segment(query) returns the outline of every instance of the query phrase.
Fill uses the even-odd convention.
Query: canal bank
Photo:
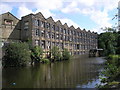
[[[7,87],[8,88],[94,88],[96,84],[100,83],[99,78],[99,74],[103,68],[103,64],[105,60],[104,59],[100,57],[96,57],[88,58],[88,56],[84,55],[80,56],[76,56],[71,60],[59,62],[57,62],[49,64],[40,64],[35,66],[18,68],[15,67],[3,68],[3,75],[2,79],[3,79],[2,85],[3,83],[3,88]]]

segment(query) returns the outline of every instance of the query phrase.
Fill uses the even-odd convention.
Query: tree
[[[35,62],[40,62],[41,58],[42,60],[43,51],[41,47],[39,46],[35,46],[35,47],[31,49],[31,58],[33,63],[33,59]]]
[[[60,51],[58,47],[54,46],[51,50],[50,53],[51,51],[53,61],[57,61],[61,60],[62,56]]]
[[[28,45],[29,44],[17,42],[15,43],[11,43],[5,47],[5,55],[3,59],[3,65],[6,66],[23,66],[27,64],[29,61],[30,63],[31,58],[30,57],[30,51]]]
[[[69,60],[70,58],[70,51],[69,53],[68,49],[64,48],[63,52],[62,53],[62,59],[65,60]]]
[[[120,32],[119,30],[117,35],[118,37],[116,41],[117,41],[117,52],[116,53],[120,55]]]
[[[116,40],[116,36],[115,32],[114,34],[115,30],[111,28],[106,28],[106,32],[105,33],[101,33],[99,36],[98,41],[99,48],[105,49],[104,50],[104,55],[115,54],[116,52],[116,45],[117,45]]]

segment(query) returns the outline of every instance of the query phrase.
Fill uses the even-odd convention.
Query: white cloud
[[[70,13],[78,13],[82,14],[87,15],[91,18],[90,19],[96,23],[98,27],[106,27],[104,26],[109,27],[113,25],[110,22],[111,16],[110,18],[108,12],[116,8],[117,8],[118,4],[118,1],[120,0],[23,0],[25,1],[17,0],[0,0],[3,2],[24,2],[24,4],[22,4],[18,5],[18,17],[20,18],[22,16],[32,13],[42,12],[45,17],[46,18],[50,16],[52,16],[54,19],[57,15],[57,13],[55,13],[55,14],[50,11],[53,10],[60,11],[64,14],[65,13],[69,14]],[[61,21],[65,23],[65,22],[69,24],[67,25],[72,25],[72,24],[76,27],[80,26],[78,25],[70,19],[63,17],[65,18],[59,18]],[[0,13],[4,12],[11,11],[13,7],[11,7],[11,6],[7,4],[5,5],[6,4],[1,4],[2,9],[0,9],[1,10]],[[37,10],[33,11],[34,7]],[[28,3],[28,2],[32,2],[33,3]],[[98,29],[99,28],[95,29],[98,30]]]
[[[111,16],[110,18],[108,14],[109,12],[110,11],[116,8],[117,8],[118,4],[118,1],[120,0],[100,0],[102,1],[94,0],[77,0],[75,1],[71,1],[70,4],[63,8],[62,9],[61,11],[64,13],[78,13],[82,14],[87,15],[89,16],[91,20],[95,22],[99,28],[104,27],[111,27],[112,25],[110,22],[111,18]]]
[[[56,15],[49,10],[57,10],[61,8],[62,6],[62,0],[41,0],[39,1],[35,0],[35,2],[34,0],[32,4],[31,2],[33,1],[30,1],[30,3],[26,2],[27,3],[23,3],[19,6],[17,7],[19,7],[18,12],[18,16],[19,18],[24,15],[26,15],[30,13],[35,13],[42,12],[42,15],[43,13],[46,18],[50,16],[54,16]],[[31,10],[33,9],[37,9],[35,11]],[[26,0],[24,1],[29,1],[27,0]],[[20,0],[17,1],[19,2]]]
[[[25,5],[23,5],[19,7],[18,10],[18,18],[22,18],[20,17],[27,15],[34,12],[31,11],[33,10],[28,9]]]
[[[39,1],[35,4],[38,9],[44,9],[53,10],[60,9],[62,7],[63,1],[64,0],[41,0]]]
[[[96,11],[91,14],[91,19],[97,24],[102,27],[108,26],[106,27],[110,27],[113,26],[109,23],[110,19],[108,16],[108,13],[106,12]]]
[[[4,13],[9,12],[13,9],[12,8],[10,5],[4,4],[1,3],[0,6],[0,14]]]
[[[85,4],[86,6],[90,6],[94,5],[95,1],[96,0],[79,0],[78,2],[82,4]]]
[[[78,3],[74,1],[72,2],[66,6],[66,7],[61,9],[62,12],[64,13],[75,12],[79,12],[79,8],[77,7],[78,5]]]
[[[51,16],[54,17],[55,15],[56,14],[52,13],[47,9],[38,9],[33,13],[36,13],[41,12],[45,18],[47,18]]]

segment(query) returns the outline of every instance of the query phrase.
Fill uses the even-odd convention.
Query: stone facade
[[[21,33],[20,26],[20,20],[11,14],[12,13],[6,12],[8,13],[5,13],[1,15],[0,16],[0,23],[1,21],[0,25],[0,29],[1,37],[0,37],[2,42],[6,42],[15,41],[17,40],[18,42],[20,39],[20,31]]]
[[[97,49],[97,33],[92,32],[84,30],[82,30],[78,27],[79,28],[75,29],[74,26],[70,26],[69,28],[66,22],[63,26],[62,24],[60,20],[59,20],[56,22],[54,21],[52,17],[47,18],[47,20],[40,12],[36,14],[30,14],[22,17],[21,20],[17,19],[16,17],[9,13],[6,13],[2,15],[2,26],[1,24],[2,32],[2,39],[7,40],[15,40],[26,41],[31,40],[33,46],[37,46],[35,45],[42,47],[45,52],[49,52],[49,50],[54,46],[58,46],[62,52],[63,48],[67,48],[70,51],[71,55],[79,55],[83,54],[88,53],[90,49]],[[11,24],[10,25],[6,25],[5,22],[7,19],[10,24],[11,21]]]
[[[90,49],[97,49],[97,33],[92,32],[84,30],[82,30],[79,28],[75,29],[74,26],[70,26],[69,28],[66,22],[63,26],[59,19],[57,22],[54,21],[52,17],[47,18],[47,20],[40,12],[36,14],[30,14],[26,16],[22,17],[21,21],[21,25],[22,25],[21,29],[22,35],[21,33],[22,39],[23,40],[32,40],[32,44],[35,45],[37,45],[43,48],[45,50],[43,51],[49,52],[49,50],[54,46],[58,46],[62,52],[63,48],[67,48],[73,56],[74,55],[83,54],[88,53]]]

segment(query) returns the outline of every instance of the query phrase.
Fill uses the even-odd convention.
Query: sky
[[[22,18],[20,17],[27,15],[31,13],[35,14],[39,12],[41,12],[45,18],[47,18],[51,16],[53,17],[54,21],[60,20],[63,23],[61,24],[67,23],[69,27],[70,26],[72,25],[76,28],[79,27],[82,29],[86,29],[87,32],[88,30],[93,31],[99,33],[103,32],[104,31],[100,28],[111,27],[113,27],[117,25],[117,19],[112,20],[112,18],[116,15],[118,11],[117,10],[119,0],[1,0],[0,3],[0,14],[8,12],[10,12],[15,16],[20,19]]]

